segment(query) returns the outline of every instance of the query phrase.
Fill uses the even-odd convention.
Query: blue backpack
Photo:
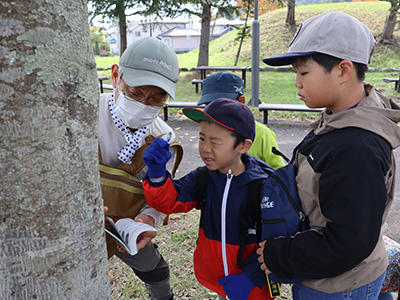
[[[244,249],[249,231],[254,231],[255,227],[261,242],[273,237],[286,236],[291,236],[298,232],[306,230],[309,226],[309,222],[307,217],[302,210],[297,191],[293,161],[291,161],[284,167],[275,170],[259,159],[259,163],[262,168],[269,176],[265,179],[255,180],[249,184],[248,189],[246,212],[241,221],[241,232],[237,262],[238,268],[242,268],[242,261]],[[206,195],[208,183],[210,177],[208,169],[205,166],[199,169],[195,188],[200,210],[204,205],[207,195]],[[269,274],[270,279],[275,282],[286,283],[300,282],[303,279],[281,279]],[[281,155],[285,160],[289,161],[284,155],[274,148],[273,153]],[[248,216],[255,220],[255,224],[248,224]]]

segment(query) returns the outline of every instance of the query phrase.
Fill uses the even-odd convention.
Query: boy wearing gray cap
[[[197,105],[207,104],[206,105],[219,98],[225,98],[235,100],[245,104],[245,98],[243,90],[243,81],[241,77],[235,74],[228,72],[217,72],[205,78],[203,82],[202,95]],[[252,145],[248,152],[251,155],[259,158],[275,169],[282,167],[285,165],[282,157],[273,153],[271,148],[275,148],[279,150],[276,139],[275,133],[266,126],[256,121],[255,124],[256,134]]]
[[[179,77],[178,61],[175,52],[159,39],[151,37],[137,40],[128,47],[120,58],[119,66],[112,65],[112,81],[114,89],[111,94],[104,94],[100,95],[99,126],[99,149],[101,185],[104,205],[108,207],[107,215],[115,221],[123,220],[128,227],[141,223],[145,223],[155,227],[159,226],[166,216],[146,204],[141,181],[148,170],[143,161],[143,154],[145,150],[155,137],[171,132],[173,130],[157,116],[169,96],[174,97],[176,84]],[[146,285],[151,300],[163,300],[172,299],[172,294],[168,264],[151,241],[157,233],[153,231],[147,231],[138,236],[137,242],[138,254],[130,255],[114,242],[111,236],[107,235],[107,248],[109,258],[115,254],[134,270],[135,273]],[[167,169],[174,174],[182,155],[182,147],[174,141],[171,145],[171,158],[167,164]]]
[[[292,285],[293,299],[317,300],[322,299],[377,299],[381,288],[388,262],[383,241],[381,228],[386,218],[394,196],[395,164],[394,151],[400,144],[400,129],[397,124],[400,120],[399,106],[379,93],[373,86],[363,83],[374,44],[374,36],[366,26],[353,17],[341,12],[332,12],[310,18],[301,25],[291,43],[288,53],[264,59],[265,63],[275,66],[292,64],[297,74],[295,82],[300,99],[310,108],[326,108],[312,125],[312,129],[294,152],[297,187],[302,206],[310,221],[310,229],[294,236],[271,239],[263,242],[258,252],[262,269],[268,274],[272,272],[275,276],[283,278],[304,277],[304,282]]]

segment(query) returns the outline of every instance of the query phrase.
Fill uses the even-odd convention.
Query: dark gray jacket
[[[400,128],[397,124],[400,120],[400,107],[376,91],[372,86],[366,85],[367,96],[356,107],[339,113],[331,114],[325,109],[312,125],[313,130],[307,135],[295,153],[296,180],[303,209],[310,219],[310,230],[300,233],[293,237],[269,240],[266,244],[264,253],[268,268],[278,277],[295,277],[308,278],[302,283],[312,288],[327,293],[341,292],[358,288],[375,280],[385,271],[387,264],[386,254],[381,229],[390,207],[394,195],[395,161],[393,150],[400,145]]]

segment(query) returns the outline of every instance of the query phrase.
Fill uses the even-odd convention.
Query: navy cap
[[[213,100],[204,110],[193,108],[184,108],[183,113],[189,118],[197,122],[204,120],[212,122],[238,133],[246,139],[254,140],[255,134],[255,122],[253,114],[249,107],[243,104],[238,101],[224,98]]]
[[[207,77],[203,80],[202,91],[202,96],[199,101],[197,105],[208,104],[213,101],[219,98],[236,99],[238,96],[243,94],[243,82],[242,78],[235,74],[228,72],[219,72],[211,75]]]
[[[315,51],[312,51],[308,52],[289,52],[284,54],[266,58],[262,60],[264,63],[273,66],[281,66],[288,65],[292,64],[295,59],[295,58],[307,56],[317,54],[317,52]]]

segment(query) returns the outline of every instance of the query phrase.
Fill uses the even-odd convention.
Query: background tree
[[[0,230],[0,299],[109,299],[109,288],[108,265],[104,239],[104,217],[100,193],[96,134],[97,130],[97,104],[99,95],[95,64],[90,40],[86,2],[79,0],[62,1],[22,0],[5,0],[0,3],[0,17],[3,27],[1,31],[0,80],[0,147],[1,151]]]
[[[147,13],[158,13],[159,16],[165,15],[171,17],[173,17],[184,14],[195,15],[201,18],[201,32],[199,48],[199,53],[197,66],[208,66],[209,55],[210,30],[211,26],[212,14],[213,10],[218,13],[218,16],[229,19],[235,18],[239,12],[239,8],[235,2],[228,0],[159,0],[157,6],[153,5],[148,6],[149,9]]]
[[[387,16],[385,24],[382,39],[378,42],[383,43],[389,43],[393,42],[393,34],[397,21],[397,16],[399,12],[400,8],[400,0],[387,0],[391,5],[388,16]]]
[[[250,16],[251,12],[251,8],[252,8],[254,4],[254,0],[247,0],[249,1],[244,0],[242,5],[244,6],[245,14],[245,23],[242,27],[238,32],[238,34],[235,40],[240,42],[239,43],[238,50],[235,59],[234,66],[238,66],[237,65],[240,55],[241,49],[243,42],[246,37],[251,37],[251,27],[252,26],[248,25],[248,20]]]
[[[90,28],[90,33],[93,50],[95,55],[100,55],[100,50],[104,50],[108,52],[110,51],[110,46],[108,42],[106,40],[106,35],[103,28],[99,26],[95,26]]]
[[[295,0],[287,0],[287,12],[286,21],[286,25],[293,26],[297,25],[296,24],[295,19]]]
[[[284,1],[272,0],[259,0],[259,15],[261,15],[271,11],[275,10],[284,6]],[[241,1],[243,0],[239,0],[239,4]]]
[[[235,40],[239,42],[238,50],[235,59],[234,66],[238,66],[237,65],[240,55],[241,49],[244,39],[251,36],[251,25],[248,25],[248,20],[254,17],[254,0],[238,0],[238,4],[241,10],[241,14],[240,17],[245,19],[245,24],[241,27]],[[259,3],[259,13],[260,15],[279,8],[279,7],[283,6],[282,2],[266,0],[260,0]]]
[[[145,16],[151,11],[156,14],[159,10],[158,0],[89,0],[91,21],[92,22],[95,17],[100,17],[100,21],[104,23],[108,19],[118,24],[119,31],[120,37],[120,57],[127,47],[127,17],[134,15],[138,15]]]

